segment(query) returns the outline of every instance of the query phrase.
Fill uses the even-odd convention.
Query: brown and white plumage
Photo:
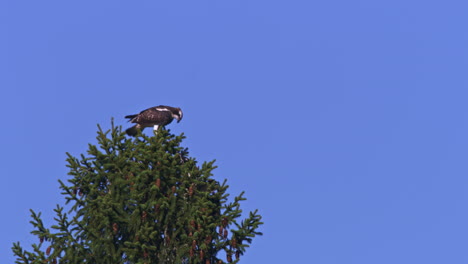
[[[130,123],[136,123],[136,125],[131,127],[126,130],[126,133],[131,136],[137,135],[138,131],[142,131],[144,128],[153,126],[155,131],[160,126],[165,126],[171,123],[175,118],[179,123],[183,116],[182,110],[179,108],[161,105],[160,106],[152,107],[142,111],[138,114],[125,116],[125,118],[128,118]]]

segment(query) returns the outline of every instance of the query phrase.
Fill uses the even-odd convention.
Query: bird
[[[128,115],[124,117],[129,119],[128,121],[132,123],[136,123],[137,124],[129,128],[125,131],[127,135],[132,136],[136,136],[138,132],[143,130],[144,128],[153,126],[155,132],[158,130],[159,126],[163,127],[169,124],[176,118],[178,124],[182,120],[183,114],[181,108],[162,105],[149,108],[142,111],[138,114]]]

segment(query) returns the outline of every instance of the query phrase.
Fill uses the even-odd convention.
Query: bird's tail
[[[133,115],[128,115],[124,117],[130,119],[131,119],[137,116],[139,114],[135,114]]]
[[[131,127],[127,129],[125,130],[127,131],[125,131],[127,135],[132,136],[136,136],[138,134],[139,130],[137,127],[137,125]]]

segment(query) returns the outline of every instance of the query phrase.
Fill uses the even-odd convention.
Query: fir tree
[[[39,243],[32,245],[32,251],[26,251],[18,243],[14,243],[12,250],[17,258],[16,263],[94,263],[98,264],[111,263],[145,263],[170,264],[181,263],[185,264],[200,263],[206,264],[229,263],[237,263],[255,236],[262,234],[257,231],[262,222],[256,210],[240,221],[242,211],[239,202],[245,199],[242,193],[230,201],[228,197],[226,180],[221,183],[212,178],[212,170],[216,168],[214,161],[206,162],[199,166],[196,160],[190,157],[187,149],[181,146],[184,135],[175,136],[167,130],[161,129],[150,138],[142,134],[135,138],[127,138],[120,127],[112,125],[111,129],[105,132],[98,126],[98,146],[89,144],[88,155],[81,155],[78,159],[69,154],[67,160],[71,177],[66,184],[60,180],[60,187],[65,198],[67,211],[57,204],[55,222],[50,228],[45,228],[40,214],[31,210],[34,229],[31,233],[38,237]]]

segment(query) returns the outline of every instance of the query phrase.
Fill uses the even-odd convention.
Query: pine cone
[[[160,178],[159,177],[156,181],[156,185],[159,189],[160,188],[160,184],[161,184]]]
[[[234,237],[231,241],[232,246],[233,248],[237,248],[237,242],[235,238]]]

